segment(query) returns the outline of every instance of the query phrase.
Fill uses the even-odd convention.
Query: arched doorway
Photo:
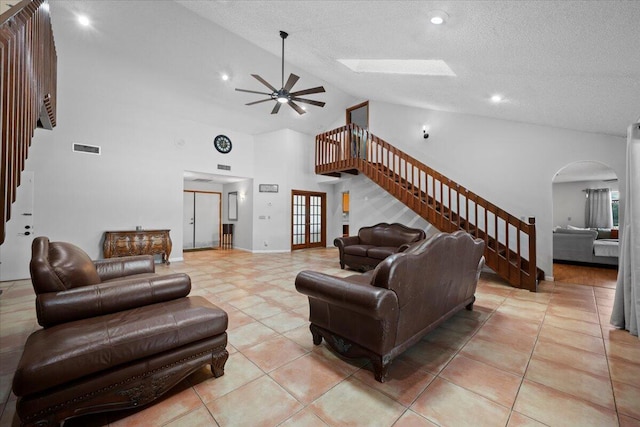
[[[614,287],[617,275],[617,232],[618,220],[617,211],[619,196],[618,178],[612,167],[597,161],[578,161],[564,166],[554,176],[552,182],[553,206],[553,269],[554,281],[608,287]],[[601,212],[606,205],[612,220],[610,227],[602,222],[593,222],[595,211],[592,205],[602,195],[604,196],[598,206]]]

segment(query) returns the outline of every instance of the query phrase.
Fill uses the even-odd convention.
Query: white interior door
[[[184,192],[183,195],[183,249],[194,249],[194,233],[195,207],[194,202],[195,204],[194,192]]]
[[[22,171],[20,184],[17,190],[16,199],[11,208],[11,218],[6,225],[6,235],[5,240],[0,247],[0,281],[26,279],[30,278],[29,267],[31,256],[31,244],[34,237],[34,214],[33,210],[34,200],[34,173],[29,171]]]
[[[221,208],[221,194],[213,192],[184,191],[183,200],[183,249],[217,248],[220,244],[220,228],[221,220],[220,216]]]
[[[208,248],[219,247],[220,241],[220,194],[216,193],[207,193],[195,192],[195,219],[194,248]]]

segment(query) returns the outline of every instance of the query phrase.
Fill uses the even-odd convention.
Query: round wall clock
[[[232,148],[232,143],[230,139],[226,136],[224,135],[219,135],[215,137],[214,141],[214,145],[217,150],[221,153],[225,154],[230,152]]]

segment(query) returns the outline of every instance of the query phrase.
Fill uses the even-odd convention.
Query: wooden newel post
[[[528,217],[529,227],[529,263],[527,287],[528,291],[536,292],[537,288],[537,277],[536,242],[536,236],[535,217]]]

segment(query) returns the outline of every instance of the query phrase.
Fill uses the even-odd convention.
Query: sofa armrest
[[[396,253],[404,252],[405,251],[415,243],[416,242],[411,242],[413,243],[407,243],[403,244],[397,248]]]
[[[360,243],[360,240],[358,236],[349,236],[345,237],[339,237],[334,239],[334,246],[335,246],[339,248],[343,248],[346,246],[355,245]]]
[[[38,322],[42,327],[47,327],[76,320],[98,316],[180,298],[188,295],[191,289],[190,277],[182,272],[174,274],[116,280],[106,283],[70,289],[65,291],[44,293],[37,295],[36,304]]]
[[[154,273],[155,271],[154,259],[152,255],[140,255],[138,256],[131,256],[116,258],[112,258],[97,260],[93,261],[98,275],[102,281],[105,281],[137,274],[150,273]]]
[[[385,319],[389,314],[398,311],[398,301],[395,293],[387,289],[366,285],[359,285],[344,279],[313,271],[301,271],[295,279],[295,286],[298,292],[327,303],[377,319]]]

